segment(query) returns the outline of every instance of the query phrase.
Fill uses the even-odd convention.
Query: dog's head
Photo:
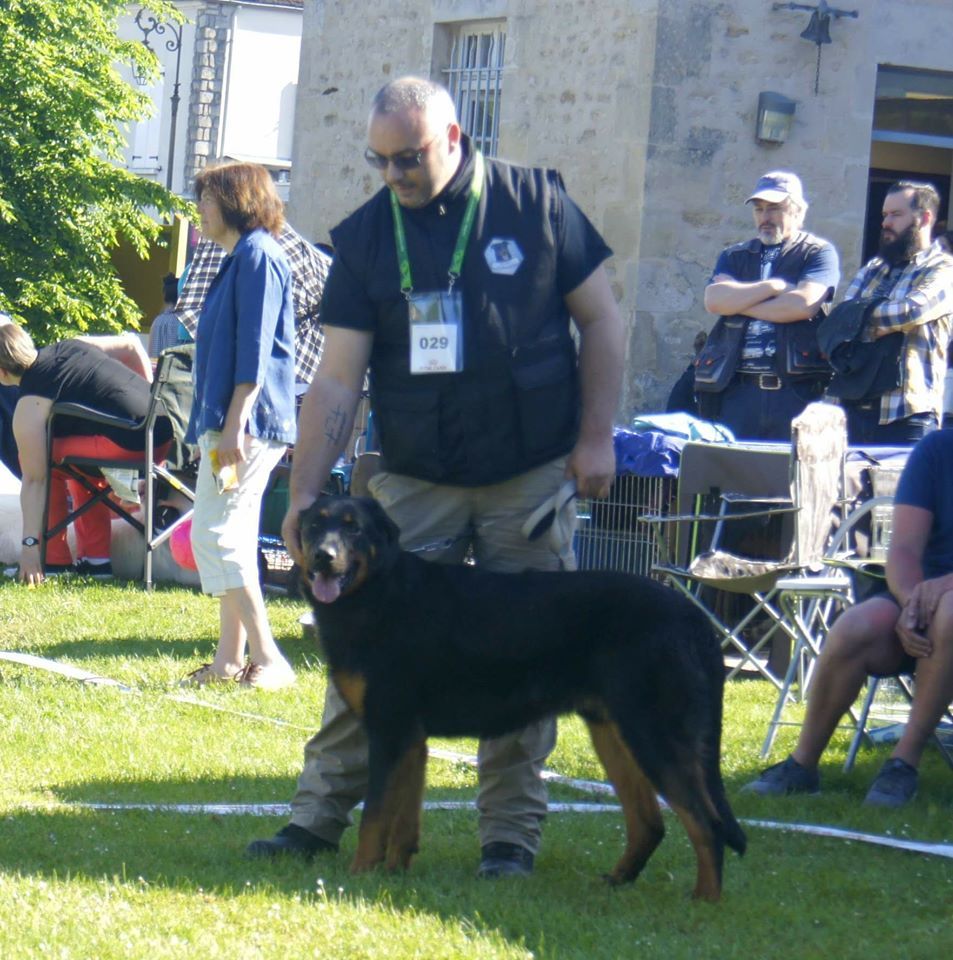
[[[318,603],[332,603],[341,596],[354,592],[378,571],[390,565],[399,551],[399,530],[374,499],[322,496],[301,514],[300,528],[305,567],[303,572],[313,597]]]

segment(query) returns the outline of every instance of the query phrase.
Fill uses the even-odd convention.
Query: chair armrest
[[[147,418],[136,420],[105,413],[85,405],[69,402],[63,402],[52,405],[51,420],[57,416],[69,416],[74,418],[87,420],[99,424],[129,430],[140,430],[144,428]]]

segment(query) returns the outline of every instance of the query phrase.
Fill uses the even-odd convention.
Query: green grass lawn
[[[300,679],[291,690],[206,689],[195,694],[200,705],[178,699],[177,681],[215,648],[217,603],[190,591],[68,580],[31,590],[0,579],[0,649],[51,658],[120,681],[130,689],[91,685],[0,660],[0,958],[105,958],[579,958],[929,958],[942,957],[953,944],[953,861],[854,842],[749,827],[746,857],[727,856],[722,904],[691,903],[695,857],[679,823],[667,815],[668,834],[641,878],[631,887],[610,890],[599,879],[620,851],[624,829],[616,813],[551,813],[532,879],[483,883],[474,878],[478,847],[473,810],[426,812],[421,852],[406,875],[349,876],[356,831],[348,831],[340,855],[263,864],[242,857],[248,840],[271,834],[286,818],[135,810],[94,810],[88,804],[286,803],[293,793],[303,742],[318,725],[325,682],[324,667],[297,623],[303,604],[269,599],[271,622]],[[924,761],[919,798],[903,811],[866,810],[860,803],[888,748],[863,750],[851,775],[840,771],[848,737],[839,734],[824,762],[821,797],[770,800],[737,793],[762,767],[758,754],[774,698],[763,681],[737,681],[726,687],[723,771],[738,818],[822,824],[911,839],[950,842],[953,776],[932,749]],[[567,777],[602,779],[581,723],[565,718],[551,768]],[[477,780],[467,764],[431,759],[427,799],[473,801]],[[557,784],[553,800],[605,802]],[[772,759],[782,757],[797,731],[783,729]],[[472,740],[435,744],[470,754]]]

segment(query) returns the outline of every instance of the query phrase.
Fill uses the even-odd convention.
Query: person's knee
[[[928,635],[934,646],[939,651],[949,651],[953,645],[953,592],[949,592],[942,595],[938,603],[937,608],[931,620]]]
[[[825,642],[824,650],[828,657],[843,660],[868,659],[871,654],[896,641],[895,631],[898,609],[891,601],[878,596],[848,609],[834,623]]]

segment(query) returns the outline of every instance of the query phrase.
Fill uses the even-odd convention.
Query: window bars
[[[481,25],[471,23],[460,25],[454,32],[451,48],[449,66],[444,72],[447,77],[447,86],[454,100],[461,126],[472,139],[476,147],[487,156],[496,156],[499,145],[500,104],[505,42],[505,32],[503,24]]]

